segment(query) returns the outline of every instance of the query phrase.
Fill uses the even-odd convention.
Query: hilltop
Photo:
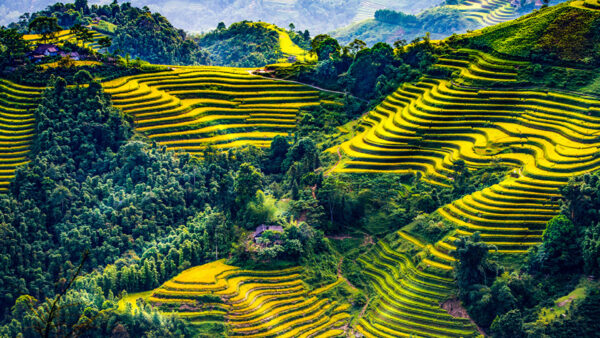
[[[94,34],[91,40],[82,45],[100,51],[98,40],[104,37],[110,39],[110,45],[104,51],[134,60],[138,59],[155,64],[177,65],[214,65],[225,66],[258,67],[283,61],[304,60],[307,56],[305,50],[310,44],[310,33],[306,31],[295,31],[293,25],[287,30],[270,24],[247,21],[232,24],[228,27],[222,22],[208,33],[199,35],[189,35],[181,29],[177,29],[161,14],[152,12],[146,7],[141,8],[133,7],[130,3],[88,6],[87,1],[80,1],[75,4],[66,4],[58,3],[49,6],[44,10],[21,17],[19,21],[11,24],[10,27],[25,35],[25,39],[34,43],[41,43],[40,36],[30,34],[29,25],[38,17],[57,17],[56,24],[62,29],[56,33],[57,43],[76,42],[76,33],[69,30],[79,24],[90,29]]]
[[[470,25],[496,25],[435,41],[429,33],[409,41],[367,43],[357,39],[345,44],[330,36],[246,20],[189,36],[149,9],[116,4],[94,7],[81,0],[72,5],[57,4],[0,32],[0,263],[0,336],[165,337],[404,337],[589,337],[599,332],[600,286],[600,102],[597,51],[598,0],[580,0],[540,9],[519,19],[504,0],[448,1],[446,5],[418,16],[384,9],[376,14],[378,22],[413,29],[455,30]],[[213,8],[237,3],[224,1]],[[23,35],[30,24],[34,33]]]

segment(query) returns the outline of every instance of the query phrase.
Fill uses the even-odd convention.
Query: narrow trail
[[[320,91],[328,92],[338,94],[345,95],[348,93],[343,92],[325,89],[314,85],[304,83],[297,81],[278,78],[274,77],[270,77],[262,75],[257,74],[253,71],[252,70],[248,70],[249,74],[267,79],[280,81],[290,83],[297,84],[313,88]]]
[[[358,289],[349,281],[342,275],[341,268],[344,258],[345,257],[340,257],[337,268],[337,277],[343,279],[354,291],[358,291]]]
[[[360,98],[345,92],[336,91],[323,88],[313,85],[297,81],[278,78],[274,77],[270,77],[262,75],[257,74],[253,71],[252,70],[248,70],[248,74],[267,79],[280,81],[290,83],[297,84],[313,88],[320,91],[332,93],[342,95],[347,95],[362,101],[367,102],[369,102],[367,100]]]
[[[340,147],[337,147],[337,150],[338,160],[334,166],[327,171],[324,175],[326,177],[330,175],[341,163],[342,159],[342,156],[340,151]]]

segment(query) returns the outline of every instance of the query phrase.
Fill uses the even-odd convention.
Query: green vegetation
[[[269,64],[276,63],[282,56],[279,46],[279,35],[274,31],[262,25],[246,21],[235,23],[228,27],[221,26],[215,30],[200,36],[196,40],[201,48],[205,48],[210,54],[210,60],[211,64],[219,66],[250,67],[259,67]],[[252,44],[246,43],[252,40]]]
[[[36,23],[44,24],[47,20],[40,22],[40,18],[55,18],[56,24],[64,28],[87,26],[98,29],[112,39],[112,44],[109,50],[123,56],[128,55],[134,58],[140,58],[151,63],[162,64],[208,64],[208,54],[204,51],[182,31],[175,29],[164,17],[157,13],[152,14],[147,7],[142,9],[134,7],[129,3],[119,5],[116,1],[108,5],[88,5],[86,0],[78,4],[81,10],[76,10],[75,4],[66,4],[58,3],[47,8],[47,9],[22,18],[19,22],[10,26],[26,32],[28,26],[34,24],[33,30],[42,33],[49,30]],[[51,30],[56,31],[60,29],[52,25]],[[97,17],[101,17],[103,21],[95,22]],[[39,29],[34,29],[39,25]]]
[[[3,79],[0,83],[0,312],[0,335],[21,337],[88,336],[320,336],[363,335],[367,337],[476,337],[482,333],[496,337],[592,336],[599,331],[600,215],[600,101],[596,95],[580,96],[582,88],[593,91],[597,83],[596,40],[596,1],[577,1],[542,9],[512,22],[435,42],[429,33],[412,41],[379,42],[370,47],[358,38],[345,46],[325,33],[310,40],[309,33],[246,21],[196,37],[218,63],[251,67],[191,66],[155,66],[139,58],[121,57],[105,51],[113,42],[141,55],[131,38],[147,44],[147,59],[193,64],[210,54],[156,13],[122,4],[88,6],[85,0],[56,5],[0,32]],[[502,0],[448,1],[446,6],[415,16],[392,11],[377,11],[377,20],[388,26],[398,22],[416,28],[426,19],[443,28],[468,22],[487,24],[508,19],[517,10]],[[99,60],[76,63],[49,55],[40,66],[24,59],[31,47],[25,43],[55,40],[63,49],[86,51]],[[256,70],[258,65],[277,61],[274,65]],[[21,35],[25,27],[38,34]]]
[[[563,66],[572,67],[576,64],[586,66],[598,66],[598,55],[594,52],[600,42],[598,32],[600,12],[577,7],[573,1],[553,6],[544,8],[520,19],[490,27],[465,35],[458,39],[459,44],[479,49],[497,52],[503,55],[525,59],[540,63],[549,63]]]
[[[210,63],[219,66],[246,67],[260,67],[282,61],[288,62],[288,57],[292,57],[291,61],[304,61],[299,53],[294,51],[288,52],[291,46],[285,44],[295,44],[295,48],[306,54],[299,46],[307,46],[310,42],[310,36],[308,31],[303,32],[290,30],[286,32],[275,26],[260,22],[241,21],[226,27],[223,23],[219,24],[218,28],[208,33],[195,37],[199,45],[210,53]]]
[[[392,43],[401,39],[410,41],[429,32],[434,39],[445,38],[453,34],[463,33],[472,29],[493,25],[517,18],[517,13],[530,13],[534,6],[524,1],[512,6],[511,1],[499,0],[479,0],[467,1],[461,0],[459,1],[449,1],[424,10],[420,13],[413,15],[387,9],[376,10],[374,17],[335,31],[332,35],[345,44],[357,39],[363,40],[370,45],[380,42]]]

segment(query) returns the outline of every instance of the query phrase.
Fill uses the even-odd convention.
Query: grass
[[[586,279],[582,279],[576,288],[566,295],[554,301],[554,306],[550,307],[546,307],[541,309],[536,323],[543,325],[548,325],[557,318],[558,318],[565,314],[572,304],[577,302],[585,297],[588,289],[598,287],[598,283],[592,282]]]
[[[135,293],[131,294],[127,294],[126,296],[119,300],[118,305],[118,311],[124,312],[127,309],[128,305],[126,304],[130,304],[132,312],[134,312],[138,309],[137,300],[137,299],[141,298],[146,300],[152,294],[152,290],[147,292]]]

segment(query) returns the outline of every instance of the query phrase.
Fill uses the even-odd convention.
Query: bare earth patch
[[[487,336],[485,332],[472,320],[468,314],[467,310],[463,307],[460,300],[456,298],[452,298],[440,304],[441,308],[445,310],[452,316],[456,318],[466,318],[470,320],[477,328],[477,329],[482,335]]]

